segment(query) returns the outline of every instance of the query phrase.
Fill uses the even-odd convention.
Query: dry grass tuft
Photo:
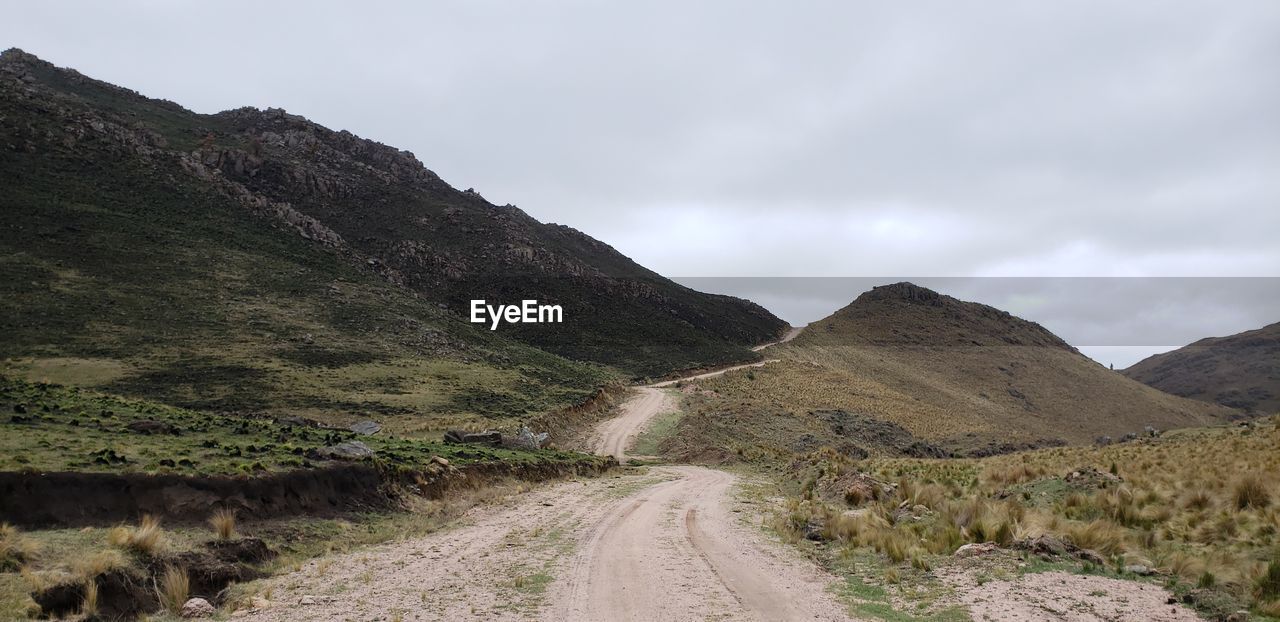
[[[1101,519],[1082,524],[1072,525],[1067,528],[1067,536],[1076,546],[1097,551],[1107,556],[1122,554],[1127,550],[1125,531],[1122,527],[1108,520]]]
[[[39,556],[39,544],[35,541],[22,535],[19,529],[7,523],[0,523],[0,572],[20,571]]]
[[[112,545],[123,548],[140,555],[153,556],[162,550],[165,543],[165,535],[158,519],[150,515],[144,515],[138,527],[130,528],[121,526],[112,529],[108,536],[108,540]]]
[[[1264,482],[1254,474],[1249,474],[1243,476],[1236,481],[1233,487],[1233,498],[1237,508],[1241,510],[1252,508],[1257,509],[1267,508],[1271,501],[1271,496]]]
[[[234,510],[223,508],[215,511],[209,520],[209,524],[213,529],[215,535],[218,540],[229,540],[235,537],[236,514]]]
[[[156,587],[156,593],[164,609],[174,614],[179,613],[190,596],[190,586],[189,577],[183,569],[172,566],[167,566],[159,578]]]
[[[1280,560],[1272,560],[1267,566],[1266,570],[1262,574],[1255,582],[1255,596],[1261,601],[1269,601],[1280,599]]]
[[[97,615],[99,607],[99,590],[98,585],[95,579],[90,578],[85,581],[84,588],[84,594],[80,609],[80,615],[85,618],[92,618]]]

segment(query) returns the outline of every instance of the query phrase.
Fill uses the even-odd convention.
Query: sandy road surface
[[[665,411],[673,410],[678,407],[674,397],[656,387],[639,387],[635,395],[626,401],[621,407],[619,416],[600,423],[596,430],[596,437],[593,443],[597,454],[612,455],[621,463],[626,461],[625,451],[633,443],[635,436],[641,432],[652,418]]]
[[[426,536],[309,562],[298,571],[272,579],[267,603],[234,618],[254,621],[389,620],[398,615],[404,620],[551,620],[577,622],[608,620],[846,620],[843,607],[825,590],[833,579],[780,543],[769,542],[748,520],[756,520],[753,507],[729,494],[736,477],[720,471],[690,466],[655,467],[644,473],[560,483],[473,510],[458,527]]]
[[[644,489],[610,508],[603,518],[593,524],[570,561],[562,579],[551,585],[549,619],[581,621],[592,620],[847,620],[842,607],[826,591],[833,579],[780,545],[763,542],[756,530],[740,522],[729,492],[736,478],[724,472],[689,465],[654,469],[676,478]]]

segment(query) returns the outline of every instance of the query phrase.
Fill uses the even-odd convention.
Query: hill
[[[400,418],[405,427],[436,428],[473,419],[539,412],[575,401],[617,378],[756,358],[747,346],[776,337],[785,323],[745,300],[694,292],[647,270],[600,242],[566,227],[540,223],[512,206],[493,206],[474,192],[454,190],[410,154],[278,111],[243,109],[206,116],[62,69],[16,49],[0,55],[0,175],[6,180],[0,234],[0,355],[11,374],[85,385],[199,409]],[[505,303],[530,298],[564,307],[564,324],[507,325],[494,332],[466,322],[471,298]]]
[[[1171,396],[1131,380],[1096,363],[1041,326],[985,305],[961,301],[906,282],[872,289],[827,318],[810,325],[793,341],[770,351],[780,362],[755,370],[700,382],[694,398],[696,414],[686,419],[686,447],[678,437],[668,449],[696,454],[703,439],[720,438],[744,455],[779,456],[830,446],[850,455],[907,455],[921,457],[992,454],[1042,446],[1089,443],[1105,435],[1117,440],[1129,433],[1204,425],[1226,420],[1235,411]]]
[[[1175,395],[1255,412],[1274,413],[1280,410],[1280,322],[1262,328],[1224,337],[1203,339],[1173,351],[1149,357],[1122,371],[1130,378]]]

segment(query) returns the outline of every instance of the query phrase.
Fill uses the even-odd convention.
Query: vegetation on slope
[[[784,323],[748,301],[693,292],[639,266],[606,245],[566,227],[539,223],[512,206],[495,207],[475,193],[453,190],[408,153],[319,126],[279,110],[243,109],[205,116],[55,67],[14,49],[0,61],[0,128],[8,146],[0,162],[5,178],[16,180],[6,201],[6,280],[46,294],[25,308],[31,317],[59,301],[64,289],[104,290],[109,319],[130,313],[134,338],[172,346],[190,324],[231,323],[231,343],[304,338],[310,328],[353,333],[370,344],[350,357],[392,359],[414,341],[434,338],[493,346],[496,341],[456,327],[469,313],[469,299],[511,304],[527,298],[564,306],[564,324],[511,326],[500,332],[572,359],[595,361],[641,375],[755,357],[745,346],[771,339]],[[47,339],[104,342],[123,337],[74,310],[61,324],[35,326],[19,344],[27,351],[46,345],[29,333],[45,334]],[[347,361],[339,345],[320,338],[317,348],[301,347],[297,357]],[[297,314],[290,331],[273,330],[281,318]],[[513,362],[533,356],[526,350],[509,348]],[[336,282],[343,300],[324,304]],[[423,325],[404,325],[403,315]]]
[[[343,429],[321,428],[261,418],[213,415],[141,400],[127,399],[77,388],[0,378],[0,463],[0,471],[59,471],[185,475],[196,476],[233,475],[262,475],[298,469],[318,468],[332,463],[322,450],[340,443],[357,440],[372,449],[377,463],[412,470],[426,467],[438,456],[458,466],[475,463],[561,461],[569,463],[594,459],[584,454],[549,450],[527,451],[475,445],[454,445],[385,433],[366,436]]]
[[[1203,339],[1177,350],[1152,356],[1124,370],[1126,376],[1172,394],[1260,413],[1274,413],[1280,410],[1280,322],[1257,329],[1225,337]]]
[[[1229,409],[1178,398],[1130,380],[1088,359],[1043,328],[987,306],[963,302],[906,283],[874,289],[828,318],[812,324],[793,341],[769,350],[780,361],[755,370],[698,381],[699,392],[675,442],[686,455],[697,455],[697,445],[730,448],[733,452],[784,461],[788,455],[826,445],[854,455],[976,456],[1041,446],[1090,443],[1104,436],[1116,441],[1128,434],[1143,434],[1148,426],[1161,430],[1219,423],[1239,414]]]
[[[1062,542],[1069,550],[1082,549],[1080,570],[1131,577],[1151,574],[1204,612],[1219,618],[1249,605],[1260,613],[1280,614],[1280,455],[1274,449],[1280,441],[1278,421],[1274,418],[1242,424],[1173,432],[1160,437],[1112,446],[1051,448],[979,459],[949,460],[875,458],[859,462],[825,449],[798,458],[786,471],[798,484],[787,509],[777,517],[776,528],[795,541],[806,537],[832,543],[832,559],[871,554],[889,564],[894,576],[949,563],[947,558],[963,544],[994,542],[1003,548],[1046,554],[1045,543]],[[1039,536],[1051,536],[1038,547],[1034,543]]]

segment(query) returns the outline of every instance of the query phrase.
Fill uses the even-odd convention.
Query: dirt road
[[[675,478],[646,488],[616,504],[589,529],[559,581],[551,585],[549,619],[562,620],[814,620],[847,620],[842,608],[826,591],[833,579],[779,545],[763,541],[758,530],[743,524],[737,513],[744,511],[730,495],[736,478],[725,472],[690,466],[656,468],[657,473]]]
[[[602,423],[597,427],[594,439],[594,449],[598,454],[615,456],[621,464],[626,462],[625,450],[631,445],[638,434],[643,431],[654,417],[677,408],[676,400],[660,389],[672,386],[679,382],[713,377],[737,370],[763,366],[777,360],[771,359],[761,362],[739,365],[636,388],[636,394],[623,405],[618,416]],[[753,350],[760,351],[771,346],[790,341],[803,331],[803,327],[793,327],[778,341],[756,346]]]
[[[551,620],[575,622],[606,620],[848,620],[844,608],[827,590],[834,580],[791,549],[764,537],[759,509],[733,492],[737,479],[729,473],[693,466],[664,466],[612,477],[561,483],[472,510],[458,527],[420,538],[310,562],[295,572],[273,579],[253,610],[236,618],[254,621],[361,619],[443,620]],[[653,416],[678,404],[657,386],[649,386],[624,405],[621,415],[599,426],[595,450],[625,460],[628,444]]]
[[[625,463],[627,458],[625,453],[636,437],[647,425],[651,419],[665,411],[677,409],[676,399],[667,392],[653,386],[636,388],[637,394],[633,396],[622,405],[618,416],[603,422],[597,427],[594,448],[597,454],[614,456],[620,463]]]

